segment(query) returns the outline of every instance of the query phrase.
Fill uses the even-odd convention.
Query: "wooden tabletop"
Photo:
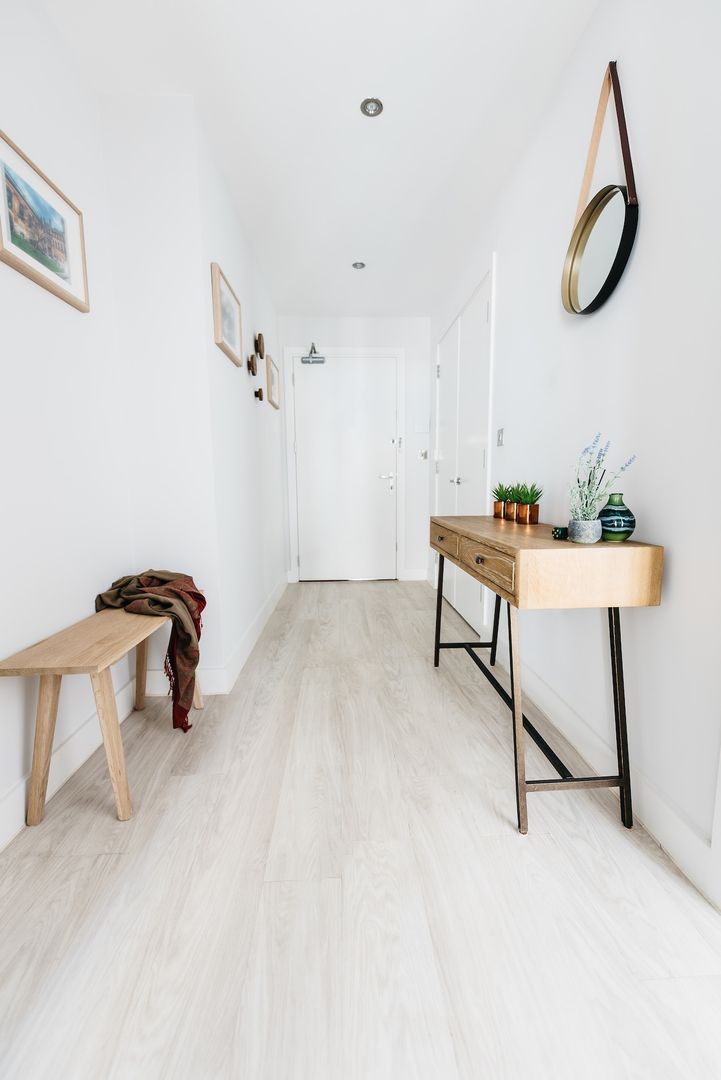
[[[0,676],[20,676],[50,674],[90,674],[99,673],[122,658],[133,648],[170,620],[166,615],[149,616],[130,613],[122,609],[105,609],[21,651],[0,663]]]
[[[512,593],[485,581],[482,566],[478,572],[463,554],[469,546],[462,542],[457,558],[450,556],[450,561],[496,591],[511,603],[522,608],[561,608],[652,606],[660,604],[664,549],[657,545],[633,541],[603,542],[587,545],[553,539],[551,524],[523,525],[487,516],[433,516],[432,525],[507,556],[514,561],[514,585]],[[448,558],[447,552],[437,547]]]
[[[513,556],[520,551],[565,550],[575,554],[581,549],[587,552],[607,550],[609,547],[616,550],[638,548],[657,548],[659,546],[630,540],[622,542],[602,543],[581,545],[568,541],[558,541],[552,538],[552,526],[548,524],[524,525],[490,516],[461,516],[441,517],[433,516],[431,521],[469,538],[487,543]]]

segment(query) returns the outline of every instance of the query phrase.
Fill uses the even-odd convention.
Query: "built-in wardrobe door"
[[[457,496],[458,424],[458,381],[459,321],[456,320],[441,340],[438,347],[437,388],[436,508],[436,513],[441,516],[456,514]],[[444,574],[444,596],[455,607],[456,568],[447,562]]]
[[[488,446],[490,390],[490,276],[489,274],[439,343],[437,378],[437,482],[436,513],[440,515],[482,515],[488,513]],[[466,574],[447,563],[444,580],[444,596],[474,629],[480,631],[488,621],[486,590]]]
[[[459,341],[457,497],[456,512],[460,515],[474,516],[488,513],[487,473],[490,379],[490,274],[460,316]],[[474,628],[480,630],[486,620],[483,606],[485,589],[467,574],[458,571],[455,592],[455,607]]]

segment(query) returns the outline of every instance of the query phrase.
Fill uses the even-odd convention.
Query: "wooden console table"
[[[659,605],[663,567],[663,547],[629,541],[583,545],[553,540],[549,525],[526,526],[490,517],[431,517],[430,544],[439,554],[434,661],[437,668],[442,648],[464,649],[512,711],[518,827],[522,834],[528,833],[527,793],[572,788],[619,787],[622,824],[631,829],[633,824],[619,608]],[[618,772],[611,776],[575,777],[523,713],[518,625],[519,609],[562,609],[567,608],[608,608]],[[492,638],[490,642],[444,642],[440,641],[445,558],[496,593]],[[490,649],[490,667],[495,664],[502,599],[507,601],[511,689],[510,695],[476,653],[480,649]],[[559,779],[527,781],[525,772],[524,731],[528,733],[559,774]]]

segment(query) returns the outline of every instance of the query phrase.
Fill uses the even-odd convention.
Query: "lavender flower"
[[[606,499],[617,478],[636,461],[636,455],[632,455],[617,472],[607,478],[605,463],[610,447],[610,440],[600,447],[601,433],[598,431],[590,445],[582,449],[576,469],[576,475],[569,491],[570,514],[572,520],[595,520],[600,506]]]

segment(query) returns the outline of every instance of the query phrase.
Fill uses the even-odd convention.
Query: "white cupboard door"
[[[456,513],[465,517],[488,514],[487,475],[490,376],[490,274],[460,315],[459,348],[457,495]],[[461,572],[457,577],[454,606],[469,624],[480,633],[486,620],[484,608],[488,591],[469,575]]]
[[[439,374],[437,381],[438,406],[437,419],[437,488],[436,513],[440,516],[452,516],[456,514],[458,430],[458,366],[459,326],[457,320],[441,340],[438,349]],[[444,597],[455,606],[455,589],[458,572],[450,562],[446,562],[444,572]]]
[[[299,555],[299,576],[301,580],[395,579],[396,575],[397,419],[397,359],[385,357],[351,357],[327,355],[325,363],[303,364],[298,357],[293,360]]]

